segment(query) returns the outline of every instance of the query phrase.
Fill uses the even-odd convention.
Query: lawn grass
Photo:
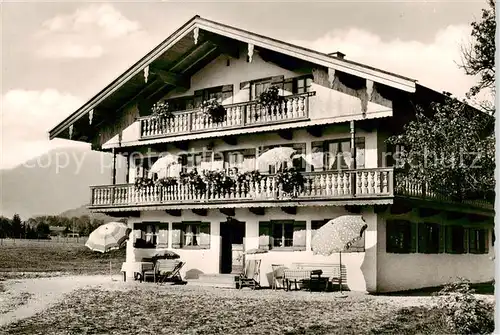
[[[22,334],[284,334],[293,335],[306,334],[315,335],[338,334],[440,334],[449,333],[439,316],[439,312],[428,307],[405,308],[401,312],[395,304],[387,303],[387,298],[355,294],[342,298],[337,294],[300,292],[296,294],[266,290],[261,291],[210,289],[206,288],[159,286],[151,283],[142,286],[123,291],[112,291],[96,289],[87,289],[75,291],[62,302],[33,317],[10,324],[3,330],[7,333]]]
[[[94,252],[90,250],[82,244],[72,243],[40,242],[34,241],[31,243],[27,242],[7,245],[0,245],[0,277],[11,277],[9,273],[42,272],[46,273],[55,272],[74,274],[105,274],[109,273],[109,263],[110,259],[115,273],[118,273],[122,264],[125,260],[125,249],[122,249],[104,254]]]

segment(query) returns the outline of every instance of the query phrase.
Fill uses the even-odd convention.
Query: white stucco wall
[[[318,138],[311,135],[304,129],[299,129],[294,132],[292,141],[283,139],[276,133],[258,133],[250,135],[245,135],[237,137],[237,145],[230,145],[219,139],[208,139],[193,141],[190,142],[187,152],[200,152],[208,146],[212,146],[212,151],[219,153],[224,151],[254,148],[271,145],[283,145],[295,143],[306,143],[306,154],[311,154],[311,142],[334,140],[339,139],[349,139],[350,135],[348,127],[344,125],[324,126],[322,138]],[[367,132],[360,130],[356,132],[356,137],[365,137],[365,168],[374,168],[378,167],[377,150],[377,131]],[[186,152],[165,143],[164,145],[158,145],[159,150],[163,149],[172,154],[177,155]],[[129,179],[132,184],[135,179],[135,162],[131,159],[129,167]],[[156,155],[152,151],[151,155]]]
[[[421,254],[417,253],[407,254],[386,253],[386,223],[384,218],[379,216],[378,221],[377,291],[382,292],[397,291],[439,286],[446,283],[457,280],[458,277],[468,278],[472,283],[487,282],[494,279],[494,250],[491,244],[491,228],[489,231],[488,242],[489,240],[489,254],[449,254],[445,253],[437,254]]]
[[[240,221],[246,223],[244,245],[245,251],[259,247],[259,221],[264,221],[284,219],[291,219],[299,221],[306,221],[307,229],[306,251],[283,251],[276,249],[264,254],[246,255],[247,258],[261,258],[261,286],[268,286],[272,277],[272,271],[271,264],[283,264],[289,266],[293,263],[305,262],[310,263],[339,263],[339,255],[324,256],[314,255],[311,250],[311,220],[320,220],[348,214],[343,207],[330,207],[302,207],[297,209],[297,215],[286,214],[280,208],[272,208],[266,209],[265,215],[255,215],[247,209],[236,209],[235,218]],[[196,221],[211,222],[211,242],[210,249],[204,250],[171,249],[180,255],[182,261],[186,262],[186,266],[181,270],[184,277],[188,271],[210,274],[219,273],[220,269],[220,222],[225,222],[227,217],[216,210],[209,210],[207,217],[197,215],[188,210],[182,210],[182,217],[173,217],[161,211],[142,212],[140,218],[130,219],[129,224],[132,228],[134,222],[153,221],[168,222],[171,226],[171,222],[188,221]],[[342,253],[342,264],[346,266],[347,272],[347,284],[350,289],[356,291],[373,291],[376,286],[376,266],[373,265],[376,260],[375,244],[377,240],[376,223],[376,216],[370,208],[362,213],[363,217],[368,225],[365,238],[366,252]],[[127,252],[127,261],[139,261],[144,257],[149,257],[161,249],[136,249],[128,247]],[[169,234],[169,250],[171,246],[171,234]],[[133,275],[129,272],[128,277]]]
[[[233,85],[233,98],[222,102],[226,104],[249,101],[249,90],[240,90],[240,83],[269,77],[283,75],[286,79],[310,73],[310,69],[303,72],[298,71],[294,72],[284,69],[272,63],[264,61],[256,51],[250,64],[246,60],[246,53],[243,52],[239,59],[230,59],[230,66],[227,65],[228,56],[221,55],[191,77],[191,85],[189,90],[182,92],[172,91],[163,98],[172,98],[193,95],[196,90],[225,85]],[[357,115],[361,115],[361,99],[312,83],[311,90],[316,92],[316,96],[310,98],[309,115],[312,121]],[[122,145],[139,140],[140,127],[138,120],[124,130],[122,136]],[[392,109],[369,102],[367,110],[368,119],[373,115],[379,117],[392,115]],[[105,144],[107,145],[119,143],[117,135]],[[137,108],[133,106],[129,108]]]

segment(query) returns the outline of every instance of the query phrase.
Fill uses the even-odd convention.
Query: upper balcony
[[[174,112],[174,118],[167,120],[163,119],[159,119],[153,116],[147,116],[139,118],[140,126],[140,139],[142,140],[196,133],[209,132],[238,128],[255,127],[266,125],[308,120],[309,118],[310,100],[314,98],[316,92],[306,92],[306,93],[284,96],[281,105],[275,106],[270,110],[266,107],[261,106],[257,101],[253,101],[224,105],[227,113],[223,122],[215,123],[198,108],[186,111],[182,111]]]

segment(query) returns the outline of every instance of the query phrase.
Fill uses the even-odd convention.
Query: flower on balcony
[[[262,176],[258,170],[243,172],[245,173],[239,173],[236,169],[236,174],[237,182],[246,190],[250,189],[250,185],[252,185],[256,183],[258,183],[262,180]]]
[[[278,112],[281,113],[281,104],[284,100],[284,97],[279,95],[279,89],[276,85],[272,85],[265,91],[260,94],[257,100],[259,104],[266,108],[267,108],[268,114],[272,114],[276,115]]]
[[[228,193],[235,189],[236,183],[236,179],[233,174],[229,171],[221,170],[222,171],[215,170],[217,171],[203,171],[203,177],[207,183],[210,185],[214,192],[219,193]]]
[[[292,167],[287,169],[281,169],[275,174],[277,184],[286,195],[291,197],[295,197],[304,190],[305,179],[301,172],[296,169],[297,168]]]
[[[164,187],[175,186],[178,184],[177,178],[173,177],[164,177],[166,178],[161,178],[156,181],[155,183],[156,185]]]
[[[193,187],[196,191],[201,192],[205,192],[207,188],[207,185],[205,181],[202,176],[198,173],[197,169],[194,169],[189,172],[181,172],[180,175],[180,181],[183,185],[187,185]]]
[[[214,98],[202,102],[201,107],[202,112],[210,118],[215,123],[219,123],[223,122],[225,118],[227,113],[225,107],[219,104],[218,100]]]
[[[167,120],[167,121],[174,118],[174,116],[171,110],[170,110],[168,102],[156,102],[152,107],[151,112],[152,110],[151,116],[162,120]]]
[[[135,180],[134,185],[136,189],[143,189],[149,187],[154,186],[155,183],[154,182],[151,178],[145,177],[136,177]]]

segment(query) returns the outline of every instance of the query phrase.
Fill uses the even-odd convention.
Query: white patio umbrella
[[[329,221],[316,231],[311,243],[313,254],[328,256],[335,252],[339,252],[339,261],[342,274],[342,261],[341,252],[350,247],[354,242],[360,239],[367,226],[361,215],[344,215]],[[340,277],[340,291],[342,294],[342,275]]]
[[[94,251],[105,253],[114,250],[119,249],[123,244],[127,238],[131,230],[125,223],[121,222],[109,222],[98,227],[90,234],[85,246]],[[110,261],[110,277],[111,275],[111,259]]]
[[[167,169],[169,166],[178,162],[179,157],[175,155],[169,154],[167,154],[162,157],[161,157],[151,166],[150,171],[152,173],[159,173]]]
[[[296,150],[292,148],[288,147],[276,147],[271,149],[260,155],[257,159],[257,163],[259,167],[263,165],[275,165],[280,164],[284,162],[288,162],[292,160],[292,155],[295,154]]]

